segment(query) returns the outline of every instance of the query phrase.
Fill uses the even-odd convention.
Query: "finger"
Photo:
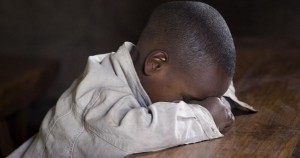
[[[224,104],[226,108],[231,109],[231,106],[227,99],[225,97],[221,97],[221,100],[223,104]]]
[[[233,120],[235,120],[235,118],[231,110],[227,109],[226,110],[228,119]]]

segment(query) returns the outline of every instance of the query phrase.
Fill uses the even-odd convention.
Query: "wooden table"
[[[54,79],[58,71],[59,64],[56,60],[38,57],[22,56],[5,56],[1,55],[0,58],[0,127],[0,157],[6,155],[10,153],[23,142],[27,139],[26,130],[26,117],[26,108],[34,101],[41,97],[43,93],[47,90]]]
[[[255,114],[248,114],[235,111],[236,119],[234,126],[223,138],[168,149],[157,152],[137,154],[128,157],[143,158],[153,158],[157,157],[164,158],[175,158],[222,157],[222,158],[245,157],[300,157],[300,62],[300,46],[291,42],[284,42],[283,40],[255,39],[248,38],[237,40],[236,44],[237,48],[237,67],[235,79],[235,84],[239,98],[254,106],[259,112]]]

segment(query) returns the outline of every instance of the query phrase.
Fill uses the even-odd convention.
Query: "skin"
[[[194,104],[198,104],[205,107],[212,115],[216,124],[219,129],[221,133],[225,133],[231,128],[234,121],[234,117],[231,111],[231,108],[229,103],[224,97],[218,98],[220,97],[211,97],[201,101],[196,101],[194,100],[188,103]]]
[[[205,107],[212,115],[216,124],[222,133],[225,133],[233,123],[234,118],[231,112],[229,103],[223,100],[222,96],[228,88],[232,79],[224,71],[221,66],[214,64],[203,64],[206,62],[199,62],[197,72],[191,72],[181,71],[175,68],[174,61],[170,61],[169,54],[166,52],[159,50],[149,52],[145,58],[141,59],[141,54],[138,50],[134,49],[131,53],[135,68],[142,85],[153,103],[158,102],[175,102],[181,100],[191,104],[198,104]]]

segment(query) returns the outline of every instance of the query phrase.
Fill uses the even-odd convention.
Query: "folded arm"
[[[217,138],[223,136],[219,131],[209,111],[205,108],[201,106],[193,104],[188,104],[182,101],[178,103],[162,102],[158,102],[153,104],[148,107],[139,107],[136,102],[130,95],[119,100],[105,112],[106,114],[99,119],[99,115],[95,115],[87,113],[86,117],[89,129],[102,139],[109,143],[130,154],[135,153],[153,151],[159,150],[179,145],[192,143]],[[102,106],[106,104],[107,103],[103,103]]]
[[[203,101],[191,102],[188,104],[182,101],[178,103],[162,102],[158,102],[146,107],[140,107],[139,105],[133,97],[129,95],[130,96],[119,96],[115,98],[121,98],[108,108],[103,108],[103,105],[107,105],[111,104],[111,101],[102,104],[99,110],[108,109],[104,112],[104,116],[86,114],[86,117],[89,129],[102,139],[124,151],[128,152],[129,154],[142,152],[155,151],[183,144],[187,144],[217,138],[222,136],[221,132],[227,131],[234,119],[229,106],[223,99],[223,101],[218,98],[211,98]],[[112,94],[107,92],[103,94]],[[102,93],[100,96],[105,97]]]

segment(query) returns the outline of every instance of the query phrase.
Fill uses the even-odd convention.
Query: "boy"
[[[252,107],[237,100],[231,81],[234,73],[235,63],[235,49],[229,29],[220,14],[210,6],[199,2],[169,2],[160,6],[154,11],[141,36],[136,46],[126,41],[116,52],[89,57],[86,70],[59,99],[55,107],[50,110],[43,121],[39,132],[36,136],[25,143],[10,156],[39,157],[123,157],[133,153],[154,151],[179,145],[192,143],[222,137],[221,132],[227,131],[234,119],[229,103],[222,96],[226,96],[229,100],[242,109],[254,111]]]

